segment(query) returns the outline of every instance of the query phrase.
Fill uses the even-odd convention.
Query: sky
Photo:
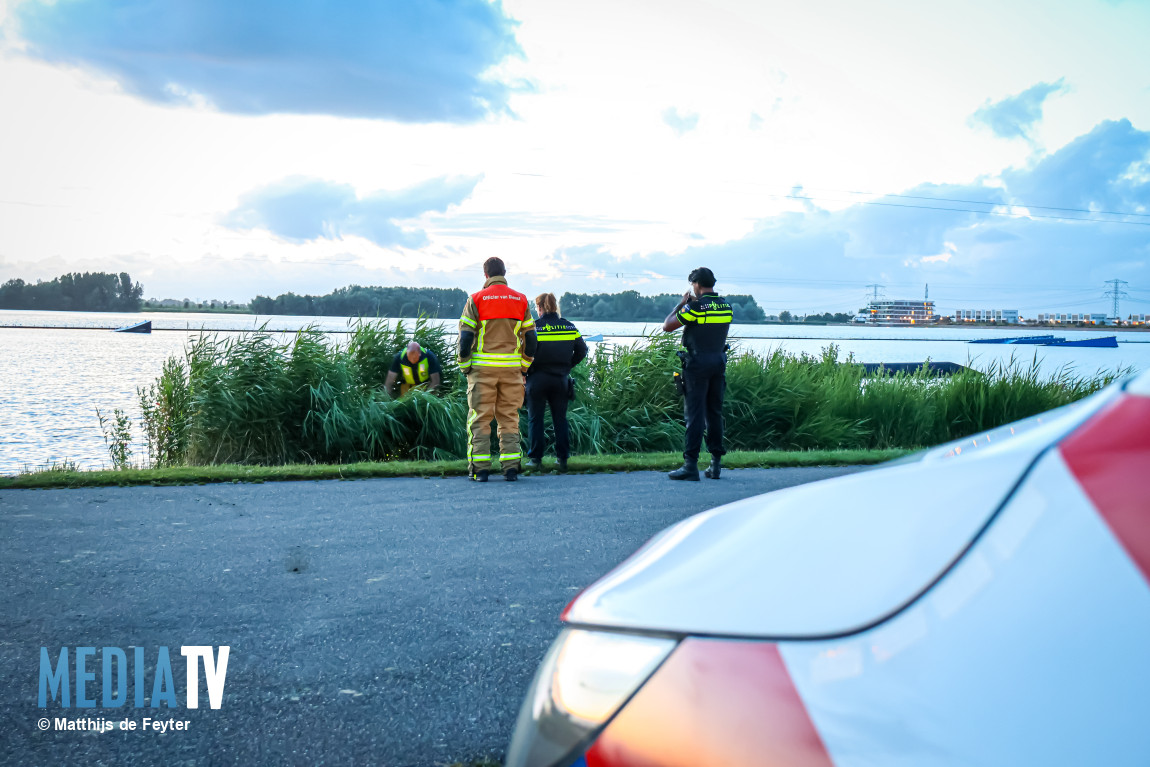
[[[1150,313],[1150,4],[1144,0],[914,2],[909,0],[655,2],[423,0],[399,3],[305,0],[0,0],[0,279],[47,280],[67,271],[128,271],[150,297],[234,300],[288,292],[319,294],[350,284],[481,288],[483,260],[503,257],[512,285],[524,291],[680,293],[693,267],[711,266],[724,293],[751,293],[768,313],[853,312],[876,290],[890,299],[929,296],[940,310],[1014,307],[1023,313],[1107,311],[1106,280],[1126,280],[1121,313]]]

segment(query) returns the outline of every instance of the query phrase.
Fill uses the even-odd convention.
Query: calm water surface
[[[138,420],[137,388],[155,380],[168,356],[182,354],[187,343],[203,329],[227,335],[229,331],[248,331],[266,323],[269,329],[288,333],[310,325],[337,335],[350,327],[346,318],[154,313],[128,314],[0,311],[0,475],[69,460],[89,469],[109,464],[95,409],[108,413],[119,407]],[[780,348],[788,352],[817,354],[831,342],[861,362],[893,362],[950,361],[981,368],[1014,356],[1028,364],[1037,356],[1042,373],[1052,374],[1064,366],[1084,375],[1127,367],[1150,370],[1150,333],[1118,333],[1118,349],[1066,349],[1020,346],[968,345],[970,339],[1005,335],[1029,335],[1050,333],[1070,338],[1097,336],[1098,331],[996,330],[961,328],[890,328],[827,326],[735,325],[732,330],[740,347],[764,353]],[[606,343],[634,343],[631,337],[655,328],[655,324],[579,322],[583,335],[604,334]],[[156,331],[151,334],[115,334],[110,329],[150,318]],[[133,447],[143,452],[142,436],[136,435]]]

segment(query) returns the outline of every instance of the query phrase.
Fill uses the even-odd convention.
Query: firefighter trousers
[[[493,418],[497,422],[500,450],[499,457],[502,470],[520,469],[521,451],[519,428],[519,412],[524,400],[524,382],[520,368],[483,367],[475,366],[468,376],[467,395],[469,411],[468,416],[468,426],[470,437],[468,456],[470,473],[482,470],[489,470],[492,461],[490,431],[490,424]]]

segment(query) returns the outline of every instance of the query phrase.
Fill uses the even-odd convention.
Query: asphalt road
[[[557,614],[578,590],[609,570],[658,530],[691,514],[736,499],[852,471],[844,468],[725,471],[720,482],[671,483],[661,474],[546,476],[481,485],[457,478],[0,492],[0,764],[163,764],[434,765],[503,754],[524,689],[558,628]],[[56,660],[61,647],[97,647],[88,695],[100,706],[100,647],[145,648],[144,689],[150,696],[159,646],[169,647],[179,708],[132,709],[133,676],[129,659],[127,708],[37,708],[41,646]],[[185,661],[178,648],[188,645],[231,646],[222,708],[210,710],[201,681],[199,710],[186,709]],[[147,717],[190,721],[184,732],[40,732],[39,718],[141,720]]]

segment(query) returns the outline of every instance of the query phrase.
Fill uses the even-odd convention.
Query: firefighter
[[[723,453],[723,421],[722,410],[725,390],[726,342],[733,315],[730,304],[714,291],[715,277],[710,269],[702,267],[692,271],[688,278],[693,290],[684,295],[678,306],[664,321],[663,329],[670,333],[683,326],[682,346],[685,420],[686,428],[683,466],[669,473],[670,479],[699,481],[698,462],[705,424],[707,446],[711,456],[711,463],[704,473],[709,479],[719,479]]]
[[[385,380],[385,390],[394,397],[397,380],[402,374],[402,379],[399,383],[400,394],[404,394],[411,389],[426,384],[428,389],[432,391],[438,388],[441,382],[441,366],[434,352],[423,348],[418,342],[410,342],[405,351],[396,354]]]
[[[494,257],[484,263],[485,283],[483,289],[469,296],[460,319],[459,366],[467,376],[468,420],[471,441],[468,453],[469,474],[475,481],[484,482],[488,480],[491,462],[490,421],[497,420],[501,467],[506,481],[516,481],[521,459],[518,411],[524,400],[524,376],[533,360],[537,343],[536,332],[527,297],[507,286],[505,266],[501,259]]]
[[[587,346],[574,324],[559,316],[558,303],[553,293],[545,293],[536,297],[536,328],[538,344],[534,360],[527,373],[526,394],[529,422],[529,447],[527,469],[538,470],[542,468],[542,460],[545,449],[545,412],[550,407],[555,434],[555,448],[558,471],[565,472],[570,451],[569,442],[569,428],[566,415],[569,398],[574,394],[569,372],[587,356]]]

